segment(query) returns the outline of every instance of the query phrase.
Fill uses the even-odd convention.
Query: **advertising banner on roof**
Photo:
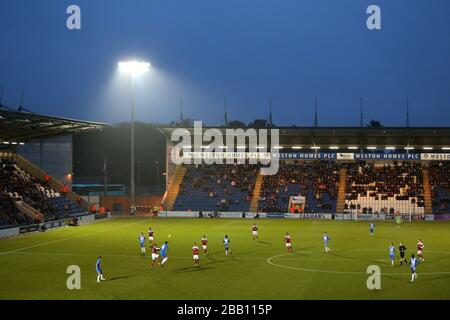
[[[435,160],[442,161],[450,161],[450,153],[422,153],[421,156],[421,160],[428,161],[437,161]]]
[[[418,153],[355,153],[354,155],[354,159],[357,160],[421,160],[421,155]]]
[[[354,160],[354,153],[337,153],[337,160]]]

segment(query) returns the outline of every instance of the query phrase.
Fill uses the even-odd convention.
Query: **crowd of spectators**
[[[34,223],[44,221],[53,221],[64,217],[64,212],[69,212],[75,208],[79,208],[78,204],[70,202],[66,203],[60,208],[49,199],[53,197],[57,195],[50,186],[50,179],[47,174],[43,179],[39,179],[27,173],[19,168],[12,158],[0,158],[0,193],[2,201],[2,205],[0,209],[5,217],[5,212],[11,224]],[[22,215],[15,205],[15,201],[22,201],[40,212],[43,216],[37,216],[35,221],[29,221],[32,219],[27,216]]]
[[[10,195],[4,193],[0,193],[0,224],[18,225],[25,224],[34,223],[28,216],[22,214],[17,208],[13,200]]]
[[[437,162],[431,162],[429,166],[429,175],[433,205],[433,208],[436,208],[436,213],[447,213],[450,209],[450,164],[447,162]]]
[[[48,188],[45,182],[27,174],[18,171],[13,160],[5,158],[1,161],[0,180],[0,190],[2,195],[8,196],[13,200],[18,201],[22,200],[23,201],[43,214],[46,221],[50,221],[56,219],[55,213],[57,212],[57,208],[48,201],[48,199],[42,191],[38,187]]]
[[[289,200],[291,196],[305,196],[312,195],[314,199],[307,199],[304,212],[313,212],[314,210],[309,204],[313,203],[315,208],[323,212],[331,210],[336,201],[339,177],[339,167],[336,162],[318,161],[285,161],[280,164],[278,174],[264,177],[263,183],[261,189],[259,203],[259,210],[263,212],[288,212]]]
[[[359,209],[364,213],[372,213],[373,209],[369,207],[362,208],[357,202],[352,201],[358,200],[358,196],[367,197],[371,197],[374,201],[391,199],[400,200],[410,200],[412,204],[417,204],[418,207],[424,207],[424,195],[422,171],[422,165],[419,163],[396,162],[380,165],[373,162],[358,161],[354,163],[348,164],[348,169],[345,199],[352,202],[346,205],[344,209],[349,210]],[[390,207],[382,207],[378,213],[395,213],[396,208]]]

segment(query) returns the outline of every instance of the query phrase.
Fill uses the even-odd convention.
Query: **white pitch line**
[[[287,265],[276,264],[270,260],[275,259],[286,255],[288,254],[281,254],[274,256],[270,257],[266,260],[269,264],[277,267],[289,269],[293,270],[310,272],[321,273],[337,274],[360,275],[366,275],[369,273],[365,272],[360,272],[340,271],[322,270],[305,268],[295,267],[285,266]],[[450,274],[450,272],[421,272],[418,274],[423,275],[445,275]],[[381,272],[382,277],[383,276],[390,275],[394,275],[398,276],[399,275],[403,276],[410,275],[409,273],[391,273]]]
[[[0,252],[0,255],[4,255],[12,253],[19,252],[25,250],[43,246],[51,244],[65,241],[80,238],[94,234],[97,234],[103,232],[110,231],[124,227],[129,225],[134,224],[141,221],[138,220],[128,224],[122,225],[116,228],[111,228],[111,229],[95,231],[90,233],[80,235],[66,238],[59,239],[52,241],[47,242],[21,248],[8,251]]]

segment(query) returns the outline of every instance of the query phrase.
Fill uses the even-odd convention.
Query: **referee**
[[[404,243],[400,243],[399,248],[398,247],[400,254],[400,265],[404,264],[403,263],[403,260],[407,265],[407,260],[405,258],[405,253],[407,249],[403,244]]]

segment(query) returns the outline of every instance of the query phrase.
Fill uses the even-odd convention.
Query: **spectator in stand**
[[[82,201],[82,199],[78,194],[76,200],[79,207],[81,207]]]
[[[69,192],[69,190],[68,186],[65,184],[64,183],[61,189],[61,195],[65,197],[68,192]]]

